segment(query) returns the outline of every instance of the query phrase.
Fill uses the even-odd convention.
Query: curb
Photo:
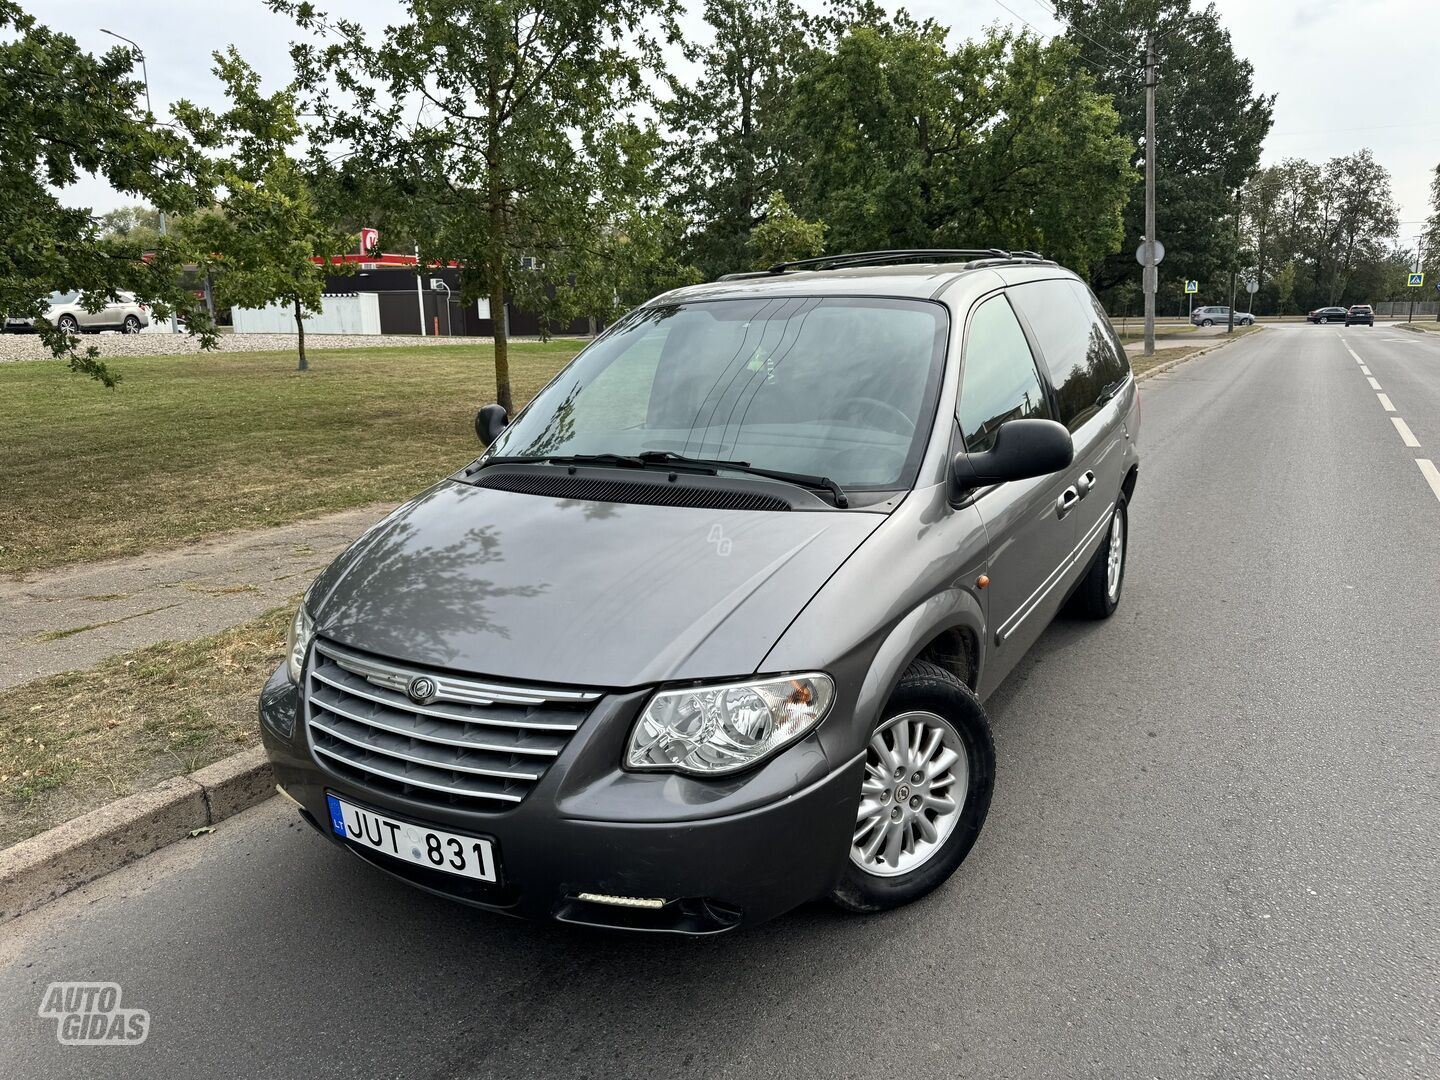
[[[1242,338],[1229,338],[1201,348],[1194,352],[1182,357],[1164,363],[1151,368],[1135,377],[1136,382],[1164,373],[1182,364],[1236,343]],[[1246,333],[1245,337],[1252,336]]]
[[[1397,322],[1399,323],[1388,324],[1388,328],[1398,329],[1424,336],[1428,334],[1434,333],[1434,331],[1428,331],[1417,327],[1407,322]]]
[[[256,747],[215,763],[188,776],[177,777],[103,807],[0,851],[0,924],[17,917],[167,845],[265,800],[274,793],[273,777],[262,747]]]

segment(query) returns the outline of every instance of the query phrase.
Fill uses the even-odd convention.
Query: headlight
[[[658,692],[648,703],[632,731],[625,759],[627,768],[677,771],[703,777],[732,773],[755,763],[810,731],[824,717],[834,698],[833,681],[822,672]]]
[[[299,683],[304,662],[313,634],[313,621],[308,613],[306,601],[302,600],[290,625],[287,637],[287,665],[289,676],[292,682]]]

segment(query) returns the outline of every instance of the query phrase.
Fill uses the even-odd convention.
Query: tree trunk
[[[494,355],[497,401],[509,415],[514,415],[508,358],[508,327],[505,315],[505,248],[503,210],[496,199],[490,207],[491,233],[489,279],[490,308],[494,342]]]
[[[308,371],[308,363],[305,352],[305,333],[300,299],[297,297],[294,302],[294,310],[298,336],[297,340],[298,348],[298,371]]]

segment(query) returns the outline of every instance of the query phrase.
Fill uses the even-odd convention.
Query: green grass
[[[0,404],[4,405],[5,498],[0,503],[0,573],[15,573],[187,543],[228,531],[277,525],[321,513],[403,498],[461,466],[480,452],[473,430],[474,410],[495,397],[492,347],[473,345],[311,351],[311,371],[299,374],[292,355],[278,352],[116,359],[124,381],[112,392],[58,364],[42,361],[0,364]],[[557,341],[511,345],[512,383],[517,403],[527,401],[583,344]]]
[[[1142,341],[1144,337],[1143,321],[1137,326],[1132,321],[1131,325],[1123,331],[1117,327],[1116,332],[1122,342],[1126,344]],[[1193,333],[1198,327],[1188,324],[1180,326],[1157,326],[1156,335],[1158,339],[1168,338]]]
[[[0,812],[0,848],[78,815],[174,776],[188,773],[257,743],[256,701],[258,690],[283,655],[286,627],[294,608],[292,603],[228,631],[191,641],[165,642],[112,657],[94,668],[40,679],[0,693]]]

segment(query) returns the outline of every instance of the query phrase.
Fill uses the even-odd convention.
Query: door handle
[[[1068,514],[1078,503],[1081,497],[1076,488],[1072,486],[1066,489],[1059,497],[1056,505],[1057,517],[1062,518]]]
[[[1077,480],[1076,487],[1080,498],[1084,498],[1093,488],[1096,481],[1096,477],[1093,471],[1087,471]]]

